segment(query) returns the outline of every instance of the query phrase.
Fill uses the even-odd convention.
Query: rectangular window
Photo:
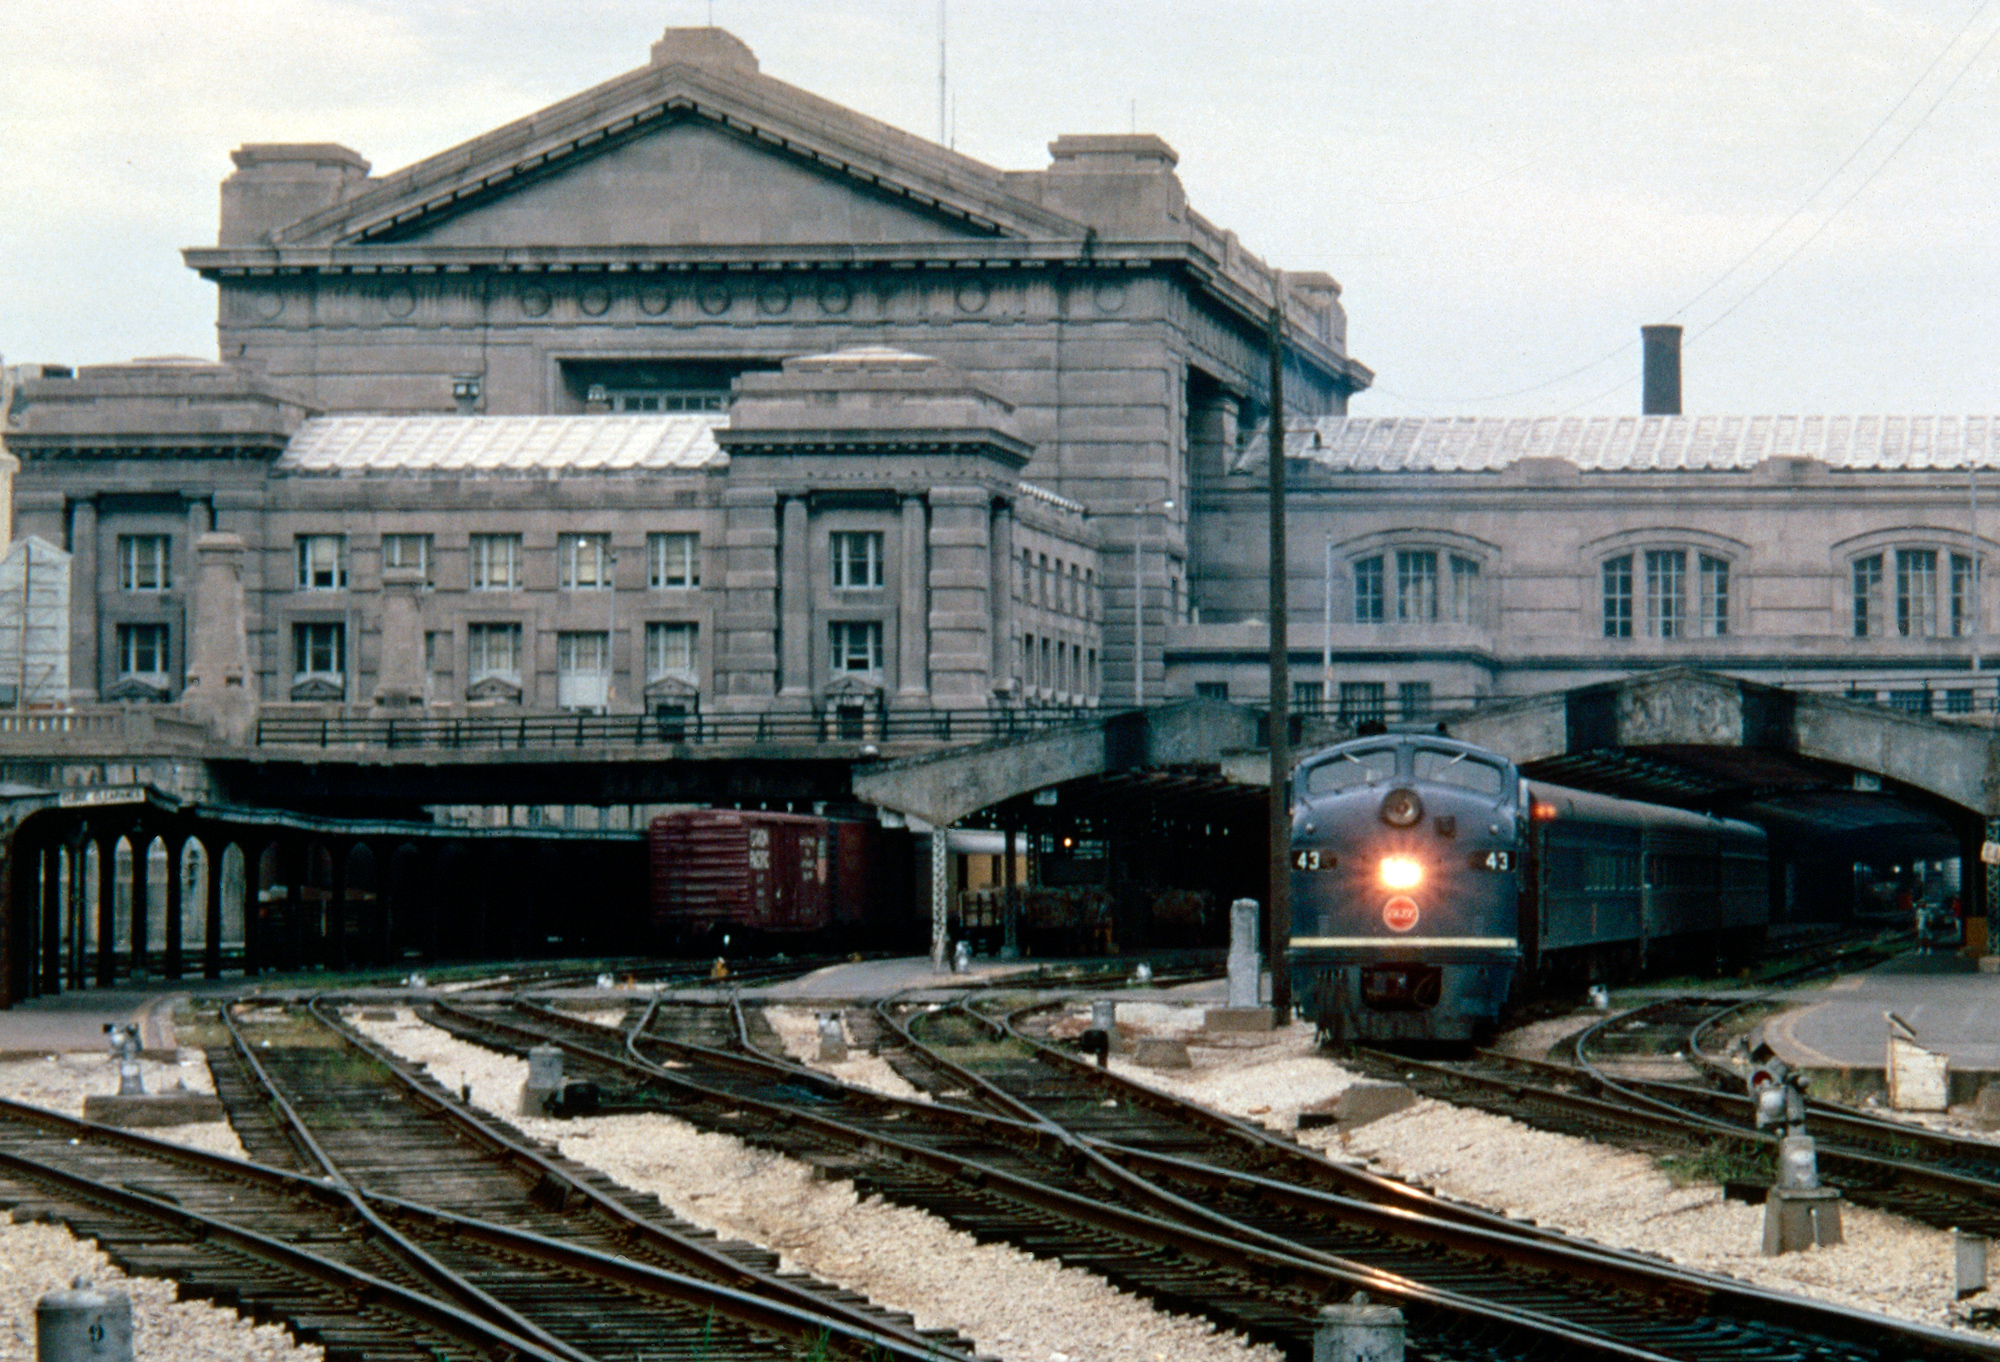
[[[1096,586],[1094,570],[1086,569],[1084,576],[1084,593],[1081,614],[1088,620],[1095,620],[1098,614]]]
[[[385,571],[393,569],[421,571],[424,586],[432,586],[431,556],[432,536],[428,534],[385,534],[382,539],[382,564]]]
[[[700,586],[699,556],[699,534],[691,532],[668,532],[648,535],[649,585],[652,589],[692,589]]]
[[[1345,682],[1340,684],[1340,720],[1351,723],[1386,719],[1386,687],[1382,682]]]
[[[1229,684],[1225,681],[1204,681],[1195,683],[1195,694],[1197,698],[1225,701],[1229,700]]]
[[[1050,569],[1048,554],[1038,554],[1038,604],[1045,609],[1051,605],[1050,592]]]
[[[565,631],[557,634],[557,704],[562,709],[600,711],[607,706],[611,678],[609,633],[591,631],[573,632]]]
[[[1628,554],[1605,560],[1602,570],[1603,633],[1605,637],[1624,638],[1633,636],[1633,558]]]
[[[164,592],[171,589],[171,535],[120,535],[117,541],[120,589],[130,592]]]
[[[522,555],[522,537],[517,534],[476,534],[469,537],[472,590],[493,591],[519,590],[522,585],[521,563]]]
[[[1068,585],[1068,612],[1073,615],[1080,615],[1082,610],[1081,578],[1078,566],[1073,563],[1069,566]],[[1178,578],[1175,585],[1178,587]]]
[[[1887,621],[1883,597],[1883,558],[1879,553],[1855,560],[1853,564],[1853,631],[1855,637],[1879,636],[1886,632]]]
[[[646,633],[647,681],[675,678],[694,683],[697,678],[698,650],[698,625],[692,622],[684,623],[649,623]]]
[[[481,680],[495,677],[518,683],[521,670],[522,626],[516,623],[476,623],[468,626],[468,684],[475,684]]]
[[[1698,631],[1704,637],[1722,637],[1729,635],[1730,578],[1730,564],[1725,560],[1704,554],[1699,556],[1699,604]]]
[[[1021,555],[1021,570],[1018,597],[1023,603],[1032,603],[1033,579],[1033,556],[1031,550],[1023,549]]]
[[[1423,720],[1432,713],[1432,683],[1425,681],[1404,681],[1398,685],[1398,705],[1401,717],[1406,720]]]
[[[1950,558],[1951,580],[1950,617],[1950,632],[1953,637],[1967,637],[1979,632],[1981,615],[1979,604],[1980,573],[1974,559],[1966,555],[1952,554]]]
[[[1478,595],[1481,569],[1478,561],[1453,554],[1450,558],[1451,592],[1448,617],[1458,623],[1476,623],[1479,618]]]
[[[614,583],[610,535],[601,533],[564,533],[557,538],[559,588],[565,590],[592,590],[611,589]]]
[[[117,626],[117,640],[120,674],[165,683],[168,667],[168,627],[163,624],[130,624]]]
[[[1438,618],[1438,565],[1436,551],[1397,551],[1397,618],[1402,621],[1432,621]]]
[[[294,626],[295,656],[295,673],[301,677],[318,677],[338,680],[344,676],[344,624],[334,623],[301,623]]]
[[[1682,550],[1648,550],[1645,554],[1646,584],[1646,631],[1649,637],[1676,638],[1686,635],[1685,604],[1686,552]]]
[[[1354,582],[1354,620],[1358,623],[1382,623],[1384,618],[1384,559],[1378,555],[1356,561],[1353,566]]]
[[[832,568],[832,587],[839,590],[879,589],[884,583],[883,533],[878,532],[835,531],[829,536]]]
[[[1303,713],[1318,713],[1323,706],[1325,697],[1324,684],[1319,681],[1297,681],[1292,684],[1292,707]]]
[[[830,671],[836,674],[879,674],[883,665],[883,625],[879,622],[837,622],[830,623]]]
[[[1040,640],[1040,683],[1045,689],[1056,690],[1057,682],[1051,663],[1051,639],[1044,635]]]
[[[1098,664],[1097,651],[1093,648],[1086,651],[1086,686],[1089,694],[1096,695],[1099,689]]]
[[[1898,549],[1896,553],[1896,621],[1898,634],[1907,637],[1929,637],[1938,633],[1937,603],[1937,554],[1935,550],[1917,549]]]
[[[297,585],[300,590],[339,590],[346,588],[345,553],[345,535],[302,535],[297,537]]]

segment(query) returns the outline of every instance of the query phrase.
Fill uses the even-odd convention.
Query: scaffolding
[[[0,557],[0,708],[61,707],[70,701],[70,554],[31,534],[14,541]]]

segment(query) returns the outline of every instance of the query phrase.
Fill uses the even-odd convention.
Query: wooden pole
[[[1289,732],[1288,575],[1285,528],[1285,476],[1283,370],[1283,317],[1281,282],[1273,275],[1274,301],[1269,320],[1270,405],[1268,475],[1269,499],[1269,876],[1270,880],[1266,954],[1272,977],[1272,1009],[1275,1026],[1288,1025],[1291,1019],[1291,993],[1287,959],[1291,919],[1289,778],[1291,761]]]

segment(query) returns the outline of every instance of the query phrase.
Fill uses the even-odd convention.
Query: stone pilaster
[[[1010,503],[996,501],[991,512],[989,597],[991,604],[990,674],[992,693],[1003,701],[1014,698],[1012,670],[1013,638],[1017,627],[1013,608],[1014,554],[1014,512]]]
[[[376,704],[389,707],[422,705],[425,692],[424,637],[421,616],[422,569],[417,567],[383,568],[381,611],[378,639],[377,682],[374,698]]]
[[[989,670],[993,653],[990,599],[993,580],[989,518],[990,492],[977,486],[936,487],[931,491],[930,566],[930,657],[933,703],[949,707],[983,707],[989,700],[992,684]]]
[[[100,563],[97,508],[93,500],[79,500],[70,507],[69,544],[71,555],[72,626],[70,667],[72,695],[78,700],[95,701],[101,693],[99,620],[98,601],[112,584],[103,580]]]
[[[194,590],[193,635],[188,647],[188,676],[180,702],[192,713],[201,717],[218,738],[230,743],[246,743],[254,729],[258,705],[250,680],[243,573],[244,541],[237,534],[205,533],[196,543],[197,576]]]
[[[778,596],[781,637],[779,696],[791,698],[808,698],[812,688],[812,575],[808,528],[808,505],[803,497],[795,495],[783,501]]]
[[[712,648],[717,707],[723,711],[754,712],[768,708],[777,683],[777,647],[778,545],[776,493],[768,487],[733,487],[723,494],[723,535],[720,559],[722,593]]]
[[[897,698],[901,702],[920,707],[928,703],[930,696],[929,642],[928,519],[924,497],[908,493],[901,502],[901,536],[902,558],[898,577],[900,592],[898,626],[899,649]]]

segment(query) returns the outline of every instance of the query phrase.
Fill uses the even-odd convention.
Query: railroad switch
[[[1748,1052],[1750,1066],[1746,1081],[1754,1105],[1756,1129],[1773,1131],[1778,1136],[1776,1179],[1766,1203],[1762,1252],[1769,1257],[1814,1246],[1829,1246],[1843,1241],[1838,1190],[1821,1186],[1818,1173],[1815,1141],[1805,1133],[1807,1076],[1792,1069],[1765,1043]]]
[[[134,1024],[105,1023],[103,1027],[110,1050],[119,1057],[119,1096],[141,1096],[145,1094],[139,1060],[142,1047],[138,1026]]]

